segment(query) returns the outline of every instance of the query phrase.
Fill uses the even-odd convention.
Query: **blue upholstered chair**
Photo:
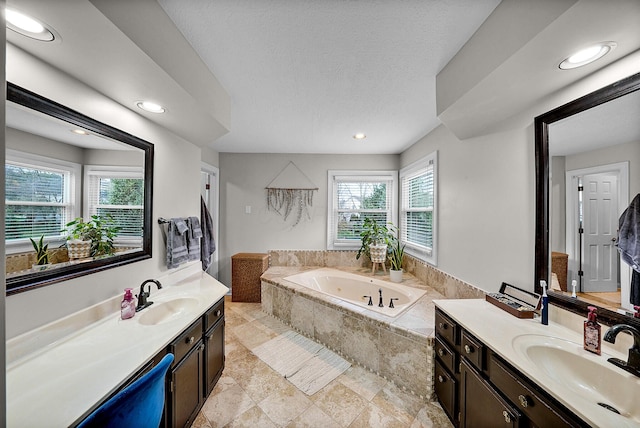
[[[167,354],[160,362],[147,373],[122,390],[88,416],[78,427],[82,428],[97,427],[108,427],[121,428],[125,427],[138,428],[158,428],[161,421],[165,398],[165,379],[167,371],[174,358],[173,354]]]

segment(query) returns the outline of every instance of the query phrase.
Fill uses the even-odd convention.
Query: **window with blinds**
[[[360,248],[360,236],[364,219],[368,217],[375,219],[380,224],[387,224],[396,220],[396,203],[397,173],[393,171],[329,171],[328,232],[327,249],[346,248]]]
[[[400,171],[400,198],[401,202],[400,213],[400,242],[405,245],[405,249],[408,253],[432,264],[436,264],[435,237],[436,206],[437,200],[436,196],[437,152],[434,153],[406,167]]]
[[[76,202],[75,183],[80,171],[79,165],[62,161],[55,161],[8,149],[5,164],[5,240],[8,252],[31,250],[30,238],[36,240],[44,235],[46,243],[58,239],[62,240],[62,230],[66,224],[73,219],[77,211]]]
[[[91,166],[86,166],[86,205],[88,216],[97,215],[104,217],[112,217],[120,230],[115,241],[116,244],[141,243],[143,228],[143,216],[144,182],[142,168]]]

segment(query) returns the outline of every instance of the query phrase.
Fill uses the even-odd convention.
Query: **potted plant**
[[[356,259],[359,259],[362,254],[367,255],[373,263],[380,263],[384,264],[386,260],[388,245],[394,237],[388,228],[383,224],[379,224],[374,218],[366,217],[363,224],[363,229],[360,234],[361,238],[361,247],[356,255]]]
[[[83,218],[79,217],[66,224],[67,238],[67,247],[70,259],[75,259],[105,255],[112,255],[115,251],[113,240],[116,236],[120,228],[115,222],[111,215],[104,217],[97,215],[92,215],[90,220],[85,222]]]
[[[44,270],[50,265],[49,260],[48,248],[48,244],[44,244],[44,235],[42,235],[37,243],[31,238],[29,238],[31,242],[36,253],[36,262],[33,266],[34,269],[40,270]]]
[[[401,245],[399,238],[395,238],[391,248],[390,263],[391,266],[390,271],[390,278],[392,282],[402,282],[403,265],[404,251],[405,245]]]

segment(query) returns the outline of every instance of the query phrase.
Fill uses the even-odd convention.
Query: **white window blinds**
[[[436,172],[437,152],[405,168],[400,173],[401,193],[400,224],[400,238],[402,243],[406,245],[406,251],[423,260],[435,264],[435,248],[436,194]]]
[[[395,213],[397,180],[395,171],[368,172],[329,171],[329,183],[328,244],[328,249],[343,248],[358,248],[360,244],[360,235],[365,217],[370,217],[385,225],[390,222],[395,222]]]

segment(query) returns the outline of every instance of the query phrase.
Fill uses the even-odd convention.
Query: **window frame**
[[[399,189],[400,198],[399,211],[400,221],[399,225],[401,245],[405,245],[405,252],[417,258],[434,266],[437,266],[438,209],[438,152],[436,151],[402,168],[399,174]],[[431,209],[409,209],[408,204],[409,198],[405,191],[403,184],[404,179],[408,177],[413,177],[421,172],[429,169],[432,163],[433,175],[433,205]],[[406,228],[405,219],[405,213],[410,212],[432,212],[432,247],[421,246],[407,241],[404,232]]]
[[[93,182],[91,177],[128,178],[138,178],[144,181],[144,171],[143,167],[122,166],[108,165],[85,165],[84,172],[83,201],[83,210],[86,214],[86,221],[93,215],[97,213],[94,208],[100,204],[93,204],[90,196],[93,191]],[[138,237],[130,236],[116,236],[114,239],[114,244],[116,247],[123,246],[142,246],[143,236]],[[143,210],[145,204],[135,207]]]
[[[67,220],[61,227],[62,230],[65,224],[80,215],[80,206],[82,187],[81,179],[82,175],[82,165],[74,162],[48,157],[12,149],[6,149],[6,153],[5,164],[16,164],[35,169],[42,168],[43,170],[60,171],[69,174],[68,186],[65,191],[69,198],[68,207],[68,215]],[[5,250],[7,254],[14,254],[33,251],[33,246],[28,238],[24,238],[13,240],[5,240]],[[59,235],[47,237],[45,236],[44,242],[49,244],[51,248],[62,245],[65,241],[64,233],[60,233]]]
[[[362,181],[365,179],[370,178],[372,182],[377,181],[386,181],[390,182],[389,188],[386,190],[391,192],[389,202],[389,206],[386,211],[388,221],[396,225],[398,218],[398,171],[392,170],[328,170],[327,215],[327,250],[358,250],[361,246],[361,239],[352,239],[353,243],[337,239],[337,216],[338,210],[337,203],[337,177],[342,181]]]

